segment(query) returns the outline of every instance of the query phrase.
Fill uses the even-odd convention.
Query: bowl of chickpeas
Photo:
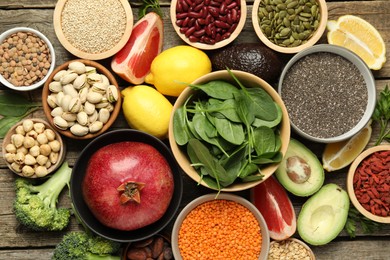
[[[55,65],[55,52],[51,43],[47,37],[39,31],[28,27],[16,27],[1,33],[0,38],[0,83],[11,89],[19,91],[29,91],[41,87],[54,69]]]
[[[265,221],[261,214],[255,206],[243,197],[228,193],[212,193],[197,198],[188,204],[179,214],[174,224],[171,236],[171,240],[173,256],[175,260],[188,259],[214,259],[218,258],[223,259],[267,259],[270,242],[269,232]]]
[[[44,120],[36,118],[28,118],[17,123],[11,127],[5,136],[2,145],[2,153],[8,167],[11,171],[20,176],[28,178],[39,178],[44,177],[53,172],[61,165],[65,157],[66,151],[65,143],[64,143],[60,134],[56,131]]]

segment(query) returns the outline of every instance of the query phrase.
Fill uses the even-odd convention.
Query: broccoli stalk
[[[65,235],[60,243],[56,247],[52,259],[55,260],[66,260],[70,259],[79,260],[120,260],[120,256],[118,255],[120,246],[120,243],[109,240],[99,236],[95,236],[86,232],[82,231],[83,232],[71,232]]]
[[[16,192],[16,197],[13,205],[17,220],[28,228],[35,231],[59,231],[64,229],[69,223],[71,213],[70,209],[64,208],[57,208],[58,197],[66,185],[68,187],[72,171],[67,162],[64,162],[61,166],[50,178],[40,185],[36,185],[28,179],[24,178],[18,178],[15,180]]]

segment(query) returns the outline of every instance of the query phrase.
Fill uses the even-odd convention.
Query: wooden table
[[[13,183],[16,176],[6,167],[2,154],[0,160],[0,259],[50,259],[55,246],[66,232],[73,230],[80,230],[81,228],[73,216],[68,228],[62,232],[32,232],[17,223],[12,210],[12,202],[15,196]],[[19,26],[27,26],[40,30],[50,39],[54,46],[56,53],[56,66],[66,61],[75,58],[63,48],[55,36],[52,19],[53,12],[56,0],[0,0],[0,32]],[[356,239],[350,239],[348,235],[344,230],[335,240],[324,246],[312,247],[317,259],[390,259],[390,225],[384,225],[381,230],[370,235],[364,234],[358,230]],[[328,1],[329,19],[336,19],[340,16],[346,14],[358,15],[373,24],[384,38],[389,54],[390,52],[390,1],[386,0],[376,1]],[[169,20],[169,1],[161,0],[164,13],[164,49],[180,44],[184,44],[176,34]],[[212,191],[198,186],[183,173],[185,186],[182,207],[190,201],[200,195]],[[89,141],[73,142],[69,139],[65,139],[68,149],[66,159],[72,167],[75,162],[79,153]],[[390,83],[390,53],[387,57],[388,61],[382,69],[374,72],[378,92],[386,85]],[[259,42],[253,29],[249,16],[242,33],[235,42]],[[326,183],[332,182],[340,185],[345,188],[345,183],[347,168],[337,172],[326,174]],[[305,140],[301,140],[321,158],[323,144],[311,143]],[[41,101],[41,88],[24,94],[33,101]],[[296,212],[298,213],[305,199],[291,196]],[[128,128],[123,116],[120,115],[112,128]],[[67,191],[62,193],[60,201],[61,205],[69,207],[70,201]],[[141,1],[131,1],[134,13],[137,14]],[[45,118],[42,110],[37,110],[31,117]],[[369,146],[373,146],[373,141],[378,132],[378,127],[374,126],[373,136]],[[248,13],[250,15],[253,1],[248,1]],[[105,65],[109,64],[109,60],[99,61]],[[325,33],[320,42],[326,43]],[[0,86],[0,92],[5,90],[5,86]],[[247,197],[248,193],[245,192],[239,194]]]

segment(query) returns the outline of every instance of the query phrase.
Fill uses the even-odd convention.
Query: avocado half
[[[297,225],[297,229],[299,234],[304,241],[312,245],[323,245],[328,243],[338,236],[338,235],[343,229],[347,220],[350,203],[348,193],[336,184],[331,183],[324,186],[304,203],[298,216]]]
[[[303,144],[294,139],[290,139],[287,151],[283,159],[275,173],[276,177],[286,190],[297,196],[307,197],[313,194],[321,188],[324,182],[325,177],[324,170],[321,163],[315,154]]]

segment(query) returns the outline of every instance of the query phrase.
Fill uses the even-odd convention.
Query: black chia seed
[[[364,79],[357,67],[354,64],[343,57],[336,54],[323,52],[318,52],[306,56],[295,63],[286,74],[283,81],[281,95],[289,114],[291,122],[298,128],[308,135],[319,138],[328,138],[340,136],[353,128],[361,119],[366,109],[368,96],[367,89]]]

